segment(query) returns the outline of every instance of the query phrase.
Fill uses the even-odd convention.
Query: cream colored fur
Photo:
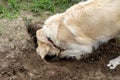
[[[87,54],[92,52],[93,47],[96,48],[98,48],[99,44],[106,42],[110,39],[114,37],[118,34],[120,33],[120,0],[89,0],[85,2],[81,2],[77,4],[76,4],[67,10],[63,13],[58,14],[54,15],[47,19],[43,26],[43,28],[37,31],[38,46],[37,51],[39,55],[43,58],[46,56],[44,55],[50,54],[47,52],[49,52],[54,55],[55,54],[61,57],[75,57],[78,59],[80,59],[81,55]],[[59,50],[52,45],[46,38],[46,36],[51,38],[56,45],[66,50],[60,53],[59,54]]]

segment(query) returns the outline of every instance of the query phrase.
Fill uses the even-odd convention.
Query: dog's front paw
[[[116,62],[110,61],[109,64],[106,65],[111,69],[115,69],[117,67],[118,63],[119,62]]]
[[[120,63],[120,56],[116,58],[109,61],[109,64],[106,65],[111,69],[115,69]]]

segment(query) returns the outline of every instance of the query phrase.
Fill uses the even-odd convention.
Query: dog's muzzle
[[[53,46],[59,50],[58,56],[62,51],[63,51],[65,50],[55,44],[50,37],[47,37],[47,39]]]

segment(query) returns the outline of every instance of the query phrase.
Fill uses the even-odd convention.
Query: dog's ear
[[[37,40],[40,40],[42,42],[47,42],[47,39],[45,34],[42,29],[38,30],[37,30],[36,34]]]

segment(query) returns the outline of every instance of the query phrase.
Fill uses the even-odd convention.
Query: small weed
[[[8,9],[11,10],[19,11],[19,5],[18,0],[8,0]]]

